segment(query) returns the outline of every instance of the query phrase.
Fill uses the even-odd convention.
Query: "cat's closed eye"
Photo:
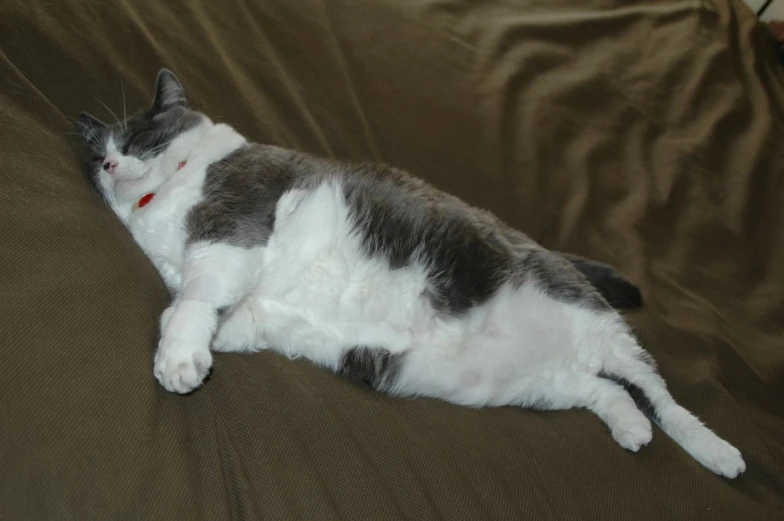
[[[126,139],[120,150],[123,155],[128,155],[132,148],[134,141],[134,140],[138,135],[139,133],[137,132]]]
[[[123,155],[129,155],[139,157],[145,156],[151,152],[160,148],[164,141],[161,136],[157,133],[146,131],[137,131],[126,138],[120,150]]]

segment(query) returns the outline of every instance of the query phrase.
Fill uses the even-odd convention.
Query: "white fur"
[[[393,353],[406,353],[402,370],[391,393],[402,395],[427,395],[470,406],[543,405],[549,409],[585,407],[595,412],[609,427],[615,440],[634,452],[652,440],[651,424],[621,386],[595,375],[602,370],[610,371],[643,388],[655,404],[665,431],[707,468],[732,479],[746,468],[739,452],[705,427],[672,399],[660,377],[636,355],[642,351],[617,312],[599,312],[554,300],[529,282],[517,288],[505,285],[491,300],[459,319],[438,315],[423,294],[427,288],[426,267],[418,264],[394,271],[365,255],[351,225],[338,180],[328,181],[311,191],[290,191],[281,198],[276,208],[274,232],[265,247],[247,249],[221,244],[186,244],[185,213],[199,201],[207,166],[246,142],[227,125],[215,125],[205,117],[203,123],[175,139],[164,153],[140,166],[109,147],[118,165],[115,176],[102,173],[100,181],[111,205],[158,268],[176,297],[161,319],[162,334],[153,372],[167,390],[186,393],[199,386],[211,366],[210,344],[217,351],[253,351],[270,347],[292,358],[302,357],[334,370],[338,368],[345,349],[359,345],[384,347]],[[132,204],[149,191],[157,192],[150,205],[131,213]],[[216,310],[227,306],[232,310],[219,324]],[[177,171],[177,164],[187,159],[185,168]]]

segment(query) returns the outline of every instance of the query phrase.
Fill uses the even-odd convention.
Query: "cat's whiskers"
[[[123,122],[123,129],[127,131],[127,113],[126,96],[121,76],[120,78],[121,87],[123,98],[123,117],[124,115]]]
[[[97,132],[96,131],[93,125],[91,120],[88,119],[88,123],[90,127],[91,135],[93,135]]]
[[[99,99],[96,96],[95,98],[100,104],[105,107],[115,119],[118,125],[123,129],[124,129],[124,127],[115,113],[104,103]]]
[[[163,148],[169,145],[172,141],[171,139],[170,141],[157,145],[154,147],[145,152],[140,158],[143,161],[150,158],[154,153]]]

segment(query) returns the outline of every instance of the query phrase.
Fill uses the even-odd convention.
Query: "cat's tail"
[[[558,252],[557,254],[565,258],[576,268],[613,308],[621,310],[642,308],[643,300],[640,289],[622,275],[612,266],[596,261],[571,254]]]
[[[641,410],[650,416],[657,425],[702,465],[719,475],[729,478],[734,478],[745,471],[746,466],[741,454],[736,448],[716,435],[691,413],[675,401],[667,389],[664,380],[657,371],[654,361],[645,350],[638,346],[636,351],[615,353],[605,363],[604,369],[600,376],[613,380],[626,388]]]

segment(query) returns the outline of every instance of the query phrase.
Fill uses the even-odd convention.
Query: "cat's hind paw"
[[[212,355],[208,349],[196,349],[174,342],[162,343],[155,355],[154,364],[154,376],[167,391],[182,394],[188,393],[200,386],[212,366]]]
[[[739,450],[726,441],[720,438],[706,428],[699,441],[689,451],[695,459],[707,468],[716,474],[731,479],[735,478],[746,470],[746,465]]]
[[[632,452],[636,452],[651,441],[652,437],[652,426],[649,420],[640,414],[617,420],[612,426],[612,434],[614,439],[624,448]]]

